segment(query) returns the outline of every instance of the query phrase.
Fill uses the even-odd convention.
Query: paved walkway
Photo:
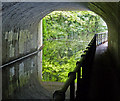
[[[107,41],[106,43],[105,43],[101,45],[97,46],[96,51],[96,55],[100,55],[106,52],[107,51],[108,43]]]
[[[116,70],[115,65],[112,59],[112,58],[107,50],[107,42],[101,45],[96,48],[95,60],[94,61],[92,74],[91,78],[91,82],[89,96],[90,101],[120,101],[120,97],[119,95],[120,89],[119,85],[120,86],[118,82],[119,81]]]
[[[120,90],[119,86],[120,86],[118,82],[118,77],[116,71],[114,62],[111,59],[111,57],[107,51],[107,42],[101,45],[96,48],[95,61],[94,59],[93,69],[92,73],[90,86],[89,93],[88,97],[89,101],[120,101],[120,97],[119,94]],[[14,98],[19,99],[40,99],[44,101],[46,99],[52,99],[52,95],[55,90],[59,89],[64,86],[62,85],[65,83],[53,82],[43,82],[39,83],[38,80],[39,82],[38,78],[35,78],[34,75],[30,77],[30,82],[29,80],[28,85],[25,86],[20,89],[19,93],[16,93],[16,95],[14,95]],[[66,98],[69,98],[69,88],[66,94]]]

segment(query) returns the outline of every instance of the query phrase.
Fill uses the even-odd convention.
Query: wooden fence
[[[70,101],[74,101],[76,99],[81,99],[81,101],[82,101],[83,98],[85,101],[85,96],[87,93],[89,82],[89,81],[91,70],[92,65],[95,53],[96,47],[96,36],[97,36],[96,34],[86,48],[82,56],[81,55],[81,60],[76,63],[76,67],[73,71],[68,74],[68,78],[63,87],[61,88],[63,89],[57,90],[55,91],[53,95],[53,100],[56,101],[64,101],[65,99],[65,94],[69,86],[70,86]],[[75,92],[75,79],[77,79],[77,89],[75,94]]]

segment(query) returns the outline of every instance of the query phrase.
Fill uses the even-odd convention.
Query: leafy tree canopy
[[[106,31],[107,29],[107,28],[100,16],[99,16],[93,12],[89,11],[54,11],[43,18],[43,43],[45,46],[43,50],[43,80],[46,81],[54,81],[65,82],[66,79],[68,75],[68,73],[74,69],[76,64],[76,61],[80,60],[80,55],[81,57],[82,52],[88,44],[94,35],[94,34]]]

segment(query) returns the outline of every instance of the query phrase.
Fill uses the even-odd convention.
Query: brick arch
[[[120,26],[120,22],[119,20],[118,13],[119,7],[120,7],[118,2],[91,2],[87,3],[81,2],[64,2],[66,3],[58,2],[27,2],[9,3],[4,3],[6,2],[2,3],[2,26],[3,40],[5,36],[5,33],[11,31],[15,32],[19,32],[22,30],[29,30],[30,32],[31,33],[37,35],[37,27],[39,22],[44,16],[53,11],[58,10],[90,10],[96,13],[104,19],[108,26],[108,30],[109,36],[108,35],[109,48],[115,57],[116,60],[118,61],[120,58],[120,41],[118,40],[120,37],[120,36],[118,33],[118,26]]]
[[[55,10],[88,10],[88,6],[87,8],[88,3],[58,3],[60,2],[52,3],[53,2],[45,3],[38,2],[34,3],[29,3],[31,2],[27,3],[28,2],[23,3],[19,2],[21,3],[3,3],[3,30],[3,32],[5,27],[5,30],[10,30],[11,28],[15,28],[20,27],[21,29],[30,27],[38,24],[39,20],[40,20],[46,15],[51,12]]]

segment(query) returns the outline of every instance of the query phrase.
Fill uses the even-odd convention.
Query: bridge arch
[[[2,52],[2,63],[3,65],[13,60],[28,54],[37,50],[38,48],[38,25],[40,21],[44,16],[53,11],[58,10],[91,10],[101,16],[105,21],[108,26],[108,39],[110,52],[112,53],[115,59],[119,66],[120,54],[120,43],[119,38],[120,40],[120,35],[118,30],[120,25],[120,20],[118,16],[119,6],[120,8],[119,3],[115,2],[110,3],[106,2],[101,3],[99,2],[90,3],[75,2],[77,3],[68,2],[64,3],[56,2],[57,3],[52,2],[46,3],[48,2],[42,2],[44,3],[38,2],[29,2],[31,3],[23,2],[10,2],[12,3],[3,2],[2,5],[2,48],[1,46]]]
[[[5,40],[9,38],[9,34],[12,39],[10,40],[15,40],[18,42],[18,46],[21,46],[19,47],[14,46],[11,48],[11,52],[9,52],[13,55],[7,57],[7,55],[5,54],[3,54],[3,63],[5,63],[11,60],[19,57],[33,51],[37,49],[38,45],[37,39],[38,37],[38,28],[37,30],[40,20],[49,13],[53,11],[64,10],[64,11],[67,10],[91,10],[101,16],[106,22],[108,24],[106,19],[105,18],[107,17],[102,16],[99,12],[98,14],[96,9],[95,12],[92,7],[93,7],[91,3],[83,2],[67,2],[63,3],[57,2],[56,3],[52,2],[47,3],[35,2],[34,3],[30,2],[19,2],[17,3],[3,3],[2,12],[2,28],[3,38],[2,36],[3,43],[7,41]],[[26,42],[31,40],[35,43],[33,46],[29,47],[25,47],[21,45],[23,40],[22,40],[24,36],[24,41],[26,38]],[[4,45],[3,50],[7,52],[9,51]],[[16,57],[15,54],[12,54],[13,53],[12,50],[17,50]],[[25,48],[23,54],[23,50],[21,50],[19,49],[23,47]],[[27,42],[26,44],[28,44]],[[14,34],[15,33],[17,34]],[[7,58],[9,59],[6,59]]]

